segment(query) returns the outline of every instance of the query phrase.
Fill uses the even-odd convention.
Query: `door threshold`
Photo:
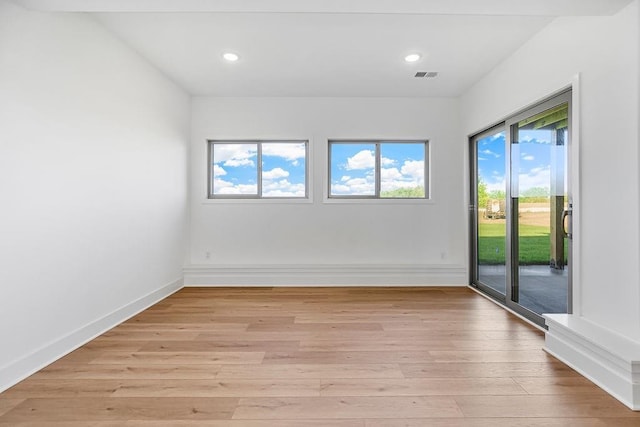
[[[534,327],[545,333],[547,332],[547,328],[536,323],[519,313],[513,310],[475,287],[470,285],[466,286],[483,297],[492,302],[501,308],[505,310]]]

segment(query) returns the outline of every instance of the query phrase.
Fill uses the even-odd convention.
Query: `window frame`
[[[207,200],[234,200],[239,201],[243,200],[264,201],[308,201],[310,198],[310,186],[309,182],[310,176],[309,170],[310,160],[309,139],[209,139],[207,142]],[[262,155],[262,145],[271,143],[284,144],[304,144],[305,152],[304,164],[305,168],[304,180],[305,186],[305,195],[300,197],[296,196],[287,196],[271,197],[262,195],[263,174]],[[213,194],[214,186],[213,166],[214,156],[214,144],[235,144],[239,145],[248,144],[255,144],[257,148],[256,167],[256,182],[257,190],[256,194]]]
[[[376,201],[380,200],[403,201],[427,201],[431,200],[430,182],[429,176],[430,164],[430,144],[428,139],[329,139],[327,147],[327,157],[328,161],[327,168],[328,183],[327,188],[327,201],[347,200],[356,201]],[[424,144],[424,189],[425,193],[424,197],[381,197],[381,144]],[[332,194],[332,144],[344,145],[353,144],[371,144],[375,146],[374,185],[374,195],[338,195]]]

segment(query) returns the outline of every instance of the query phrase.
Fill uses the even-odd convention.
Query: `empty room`
[[[358,0],[342,2],[311,0],[0,0],[0,426],[301,426],[375,427],[422,426],[640,426],[640,0]]]

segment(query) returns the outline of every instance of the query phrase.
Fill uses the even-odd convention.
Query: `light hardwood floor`
[[[56,362],[0,395],[0,426],[181,426],[280,427],[331,426],[339,427],[460,426],[522,427],[527,426],[640,426],[640,413],[631,411],[584,378],[543,351],[543,334],[466,288],[185,288]]]

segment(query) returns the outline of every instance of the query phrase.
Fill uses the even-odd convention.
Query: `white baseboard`
[[[544,314],[548,328],[545,341],[545,350],[577,371],[592,381],[631,409],[640,411],[640,343],[633,341],[577,316],[565,314]]]
[[[21,381],[34,373],[76,349],[115,326],[130,318],[179,290],[183,287],[183,279],[178,279],[116,310],[109,314],[86,325],[42,347],[30,354],[12,363],[0,368],[0,393]]]
[[[185,266],[184,271],[185,286],[359,286],[383,286],[387,285],[408,286],[467,286],[467,271],[463,266],[457,265],[324,265],[317,265],[193,265]]]

